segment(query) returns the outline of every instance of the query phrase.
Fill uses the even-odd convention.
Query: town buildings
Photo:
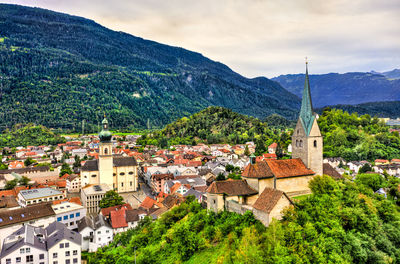
[[[90,184],[95,185],[100,185],[105,184],[109,186],[109,188],[121,193],[135,191],[138,189],[138,165],[134,157],[113,156],[113,144],[111,141],[112,135],[108,128],[108,122],[106,118],[102,121],[103,128],[99,135],[100,139],[99,148],[99,158],[94,160],[88,160],[81,169],[81,185],[85,186]]]

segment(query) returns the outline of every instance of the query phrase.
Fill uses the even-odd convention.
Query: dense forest
[[[325,108],[318,120],[321,132],[324,137],[324,157],[341,157],[347,160],[368,160],[372,161],[378,158],[392,159],[400,157],[400,138],[398,132],[389,132],[389,127],[375,117],[373,118],[369,115],[362,115],[360,116],[355,113],[350,114],[339,109]]]
[[[65,142],[65,138],[53,132],[47,128],[40,125],[29,124],[27,125],[15,125],[12,129],[8,129],[4,131],[0,136],[0,147],[14,147],[23,146],[25,147],[29,145],[33,146],[46,145],[54,145]]]
[[[399,207],[396,199],[400,197],[397,188],[399,180],[393,177],[383,178],[377,186],[371,184],[362,177],[354,182],[347,179],[336,181],[328,176],[317,176],[309,183],[313,194],[296,202],[296,206],[286,210],[282,221],[274,221],[267,229],[249,213],[242,215],[226,212],[216,214],[205,210],[196,202],[190,200],[166,213],[159,219],[153,222],[148,219],[140,223],[139,227],[116,236],[113,243],[89,256],[89,263],[133,263],[136,255],[136,263],[279,263],[400,263],[400,233],[398,226],[400,220]],[[386,187],[390,190],[387,198],[374,193],[375,187]]]
[[[136,144],[145,145],[156,145],[162,147],[179,144],[196,144],[200,142],[211,144],[221,143],[238,144],[242,144],[249,141],[254,141],[258,146],[261,153],[266,150],[266,147],[274,141],[285,147],[290,143],[289,132],[273,126],[269,126],[265,123],[256,118],[236,113],[229,109],[218,107],[209,107],[191,116],[182,118],[166,126],[164,129],[150,133],[141,137]],[[270,121],[280,127],[283,123],[282,118],[277,117]]]
[[[82,120],[86,121],[86,131],[95,132],[104,112],[109,117],[111,128],[160,128],[177,119],[197,112],[211,105],[217,105],[230,108],[237,112],[262,118],[274,113],[293,119],[300,105],[300,99],[283,88],[277,83],[263,77],[248,79],[234,72],[225,65],[211,60],[198,53],[146,40],[121,32],[112,31],[90,20],[37,8],[0,4],[0,11],[0,123],[0,131],[19,123],[33,122],[52,128],[80,131]]]
[[[329,106],[330,108],[341,109],[350,113],[357,113],[363,115],[367,114],[371,116],[383,117],[387,118],[391,118],[395,119],[400,117],[400,101],[395,101],[391,102],[374,102],[355,105],[339,105]],[[319,108],[321,109],[316,109],[316,113],[317,112],[322,114],[323,108]]]

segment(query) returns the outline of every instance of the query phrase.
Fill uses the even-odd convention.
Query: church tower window
[[[314,140],[314,147],[317,147],[317,142],[318,141]]]
[[[106,154],[107,156],[108,152],[108,148],[105,148],[104,150],[104,154]]]

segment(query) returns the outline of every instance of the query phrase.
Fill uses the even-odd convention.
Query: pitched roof
[[[122,209],[117,211],[111,211],[110,213],[111,225],[115,230],[115,228],[119,228],[128,227],[128,225],[126,221],[126,213],[125,215],[126,210],[123,206]]]
[[[274,175],[278,178],[283,178],[300,176],[311,175],[315,174],[314,172],[306,167],[300,158],[296,158],[298,159],[276,160],[267,160],[266,162]]]
[[[47,233],[47,248],[49,249],[58,244],[61,240],[66,239],[80,246],[81,246],[81,235],[78,233],[68,229],[65,225],[57,221],[50,224],[45,228]]]
[[[137,163],[135,158],[133,157],[113,157],[113,166],[116,167],[133,166],[137,166]]]
[[[277,203],[282,196],[283,195],[291,202],[289,203],[293,203],[286,194],[282,191],[275,189],[266,187],[264,190],[253,205],[253,208],[270,213]]]
[[[328,163],[323,163],[323,174],[330,176],[337,179],[342,178],[344,177],[335,169]]]
[[[98,160],[87,160],[83,166],[82,165],[81,171],[98,171]]]
[[[272,143],[272,144],[267,147],[269,148],[277,148],[278,144],[276,142]]]
[[[219,194],[226,194],[230,196],[249,195],[257,194],[258,192],[249,186],[245,180],[239,180],[227,179],[229,180],[221,181],[215,181],[208,187],[207,191],[208,193]]]
[[[130,204],[126,203],[122,205],[118,205],[106,208],[102,208],[101,210],[101,214],[105,216],[109,216],[109,214],[113,211],[118,211],[123,209],[124,208],[128,210],[131,210],[132,208]]]
[[[17,209],[9,210],[4,211],[0,212],[0,227],[6,226],[12,224],[20,223],[29,221],[34,219],[38,219],[38,218],[50,216],[56,214],[52,208],[51,203],[41,203],[43,204],[34,205]]]
[[[147,209],[149,209],[153,207],[153,206],[156,202],[156,200],[154,200],[148,196],[143,200],[143,201],[140,206],[141,207]]]
[[[250,178],[269,178],[274,176],[271,170],[265,161],[261,161],[259,162],[254,163],[256,164],[251,164],[251,163],[246,166],[242,174],[243,177]]]

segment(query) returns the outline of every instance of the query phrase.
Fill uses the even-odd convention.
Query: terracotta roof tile
[[[226,194],[230,196],[246,195],[250,195],[257,194],[258,192],[250,187],[245,180],[235,180],[229,179],[231,180],[219,181],[215,181],[208,187],[207,191],[208,193],[219,194]]]
[[[132,208],[130,204],[126,203],[122,205],[118,205],[106,208],[102,208],[101,210],[101,214],[104,216],[109,216],[110,212],[114,211],[118,211],[123,209],[132,210]]]
[[[250,178],[269,178],[274,176],[271,170],[265,161],[261,161],[259,162],[254,163],[256,164],[251,164],[251,163],[246,166],[242,174],[243,177]]]
[[[254,208],[258,210],[263,211],[270,213],[277,203],[282,196],[283,195],[292,203],[293,203],[286,195],[284,192],[276,189],[268,188],[268,187],[264,189],[264,190],[253,205],[253,209]]]
[[[299,176],[311,175],[315,174],[314,172],[306,167],[300,158],[296,158],[298,159],[278,160],[267,160],[266,162],[274,175],[278,178],[294,177]]]
[[[143,201],[140,206],[141,207],[147,209],[149,209],[153,207],[153,205],[157,202],[151,198],[147,196]]]
[[[124,208],[120,209],[122,210],[115,211],[111,211],[110,214],[111,224],[112,228],[121,228],[128,227],[128,225],[126,221],[126,212],[125,214],[126,209]]]

